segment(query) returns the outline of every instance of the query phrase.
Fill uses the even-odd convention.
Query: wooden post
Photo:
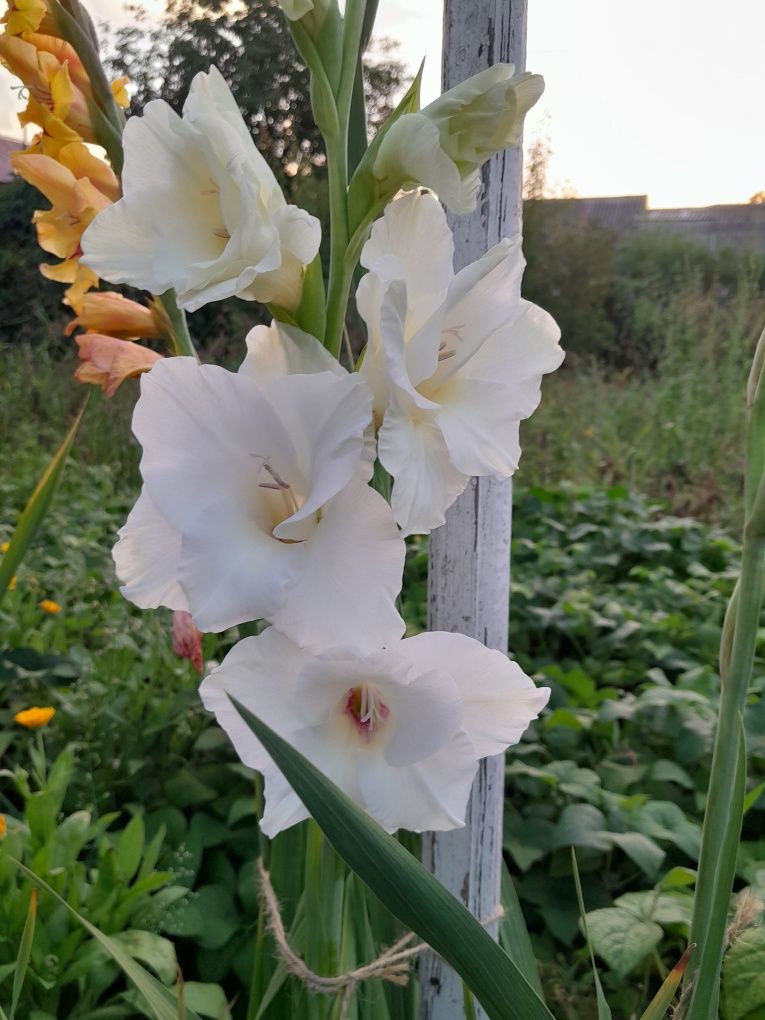
[[[512,497],[511,483],[475,478],[447,514],[446,524],[431,534],[429,576],[429,629],[465,633],[496,649],[507,651]],[[480,918],[489,916],[500,903],[504,756],[483,760],[472,792],[465,829],[445,833],[424,835],[423,863]],[[511,62],[521,71],[525,66],[527,0],[445,0],[442,77],[444,91],[496,62]],[[483,167],[483,192],[473,215],[449,217],[455,240],[457,270],[479,258],[503,237],[519,233],[521,221],[522,154],[520,146],[499,154]],[[421,1020],[464,1020],[462,981],[439,957],[428,953],[421,963]],[[486,1013],[476,1004],[476,1020],[485,1020]]]

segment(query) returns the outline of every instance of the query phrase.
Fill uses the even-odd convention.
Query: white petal
[[[447,383],[448,394],[435,416],[453,467],[468,476],[479,475],[491,475],[500,479],[510,477],[517,468],[521,453],[519,438],[519,423],[522,415],[512,401],[513,390],[499,382],[465,379],[458,376]],[[537,384],[535,405],[539,400],[539,388]]]
[[[299,510],[273,530],[278,539],[296,540],[305,537],[304,523],[341,491],[359,469],[365,441],[365,431],[372,417],[370,392],[358,374],[317,373],[309,375],[285,376],[274,380],[266,390],[269,402],[285,414],[298,457],[302,476],[308,480],[308,489]]]
[[[518,313],[508,329],[501,329],[491,335],[464,368],[465,376],[478,379],[501,380],[506,383],[511,394],[510,399],[522,419],[530,416],[538,405],[541,376],[557,369],[564,359],[564,353],[558,343],[561,331],[549,313],[525,300],[520,300]]]
[[[463,699],[463,729],[470,739],[479,758],[503,752],[509,746],[518,742],[531,721],[536,718],[547,703],[550,695],[549,688],[537,688],[516,663],[498,651],[489,649],[474,639],[458,634],[436,632],[421,634],[403,641],[396,647],[397,654],[411,665],[414,670],[439,669],[448,671],[455,680]]]
[[[406,545],[399,535],[387,502],[356,476],[346,488],[324,507],[318,526],[302,547],[305,551],[306,561],[299,583],[290,588],[283,606],[272,616],[272,622],[292,639],[308,648],[319,650],[352,643],[362,652],[379,648],[397,639],[403,633],[404,624],[395,607],[395,600],[400,591]]]
[[[317,339],[297,328],[273,320],[270,326],[260,325],[253,328],[246,336],[247,353],[238,373],[248,373],[256,384],[263,387],[273,380],[284,375],[331,372],[339,377],[347,376],[347,372]]]
[[[415,421],[406,408],[394,399],[385,415],[383,425],[378,435],[378,455],[382,464],[394,479],[391,502],[393,512],[404,534],[425,534],[444,523],[446,510],[464,490],[469,480],[467,475],[457,470],[452,463],[443,435],[435,419],[424,415]]]
[[[262,634],[241,640],[230,650],[221,663],[201,682],[200,695],[206,709],[215,713],[218,724],[228,735],[240,759],[248,766],[262,771],[273,766],[269,757],[231,701],[232,696],[288,741],[296,729],[295,685],[298,674],[307,658],[306,653],[273,628],[267,628]]]
[[[144,489],[120,532],[119,539],[112,551],[117,575],[122,584],[121,593],[141,609],[153,609],[163,606],[175,610],[188,610],[188,600],[178,582],[178,562],[180,555],[180,534],[171,527],[155,507]]]
[[[445,298],[447,289],[454,275],[452,263],[454,248],[453,238],[441,206],[432,194],[415,191],[404,195],[387,205],[383,216],[374,223],[370,236],[363,249],[361,263],[386,283],[394,279],[402,280],[406,284],[407,306],[406,330],[408,335],[416,333]]]
[[[321,240],[321,226],[318,219],[304,210],[292,205],[286,205],[274,212],[273,217],[273,222],[279,234],[282,249],[292,254],[301,264],[306,265],[311,262],[319,251]]]
[[[464,733],[458,733],[443,750],[421,762],[404,768],[393,768],[378,755],[358,755],[358,782],[361,796],[368,812],[389,832],[402,828],[417,832],[432,830],[445,830],[463,826],[470,791],[477,769],[477,759],[471,743]]]
[[[470,212],[475,206],[478,192],[477,183],[473,177],[464,183],[455,164],[441,147],[439,130],[431,120],[419,113],[402,115],[384,135],[374,167],[374,175],[384,184],[390,182],[396,190],[420,184],[434,191],[449,208],[458,213]]]
[[[206,632],[220,632],[232,626],[257,619],[273,619],[286,599],[289,587],[299,583],[306,559],[303,545],[281,543],[253,524],[236,502],[227,499],[206,506],[184,526],[179,565],[179,579],[188,598],[190,610],[199,628]]]
[[[393,731],[390,739],[385,746],[384,756],[388,764],[397,768],[422,762],[443,749],[458,734],[463,722],[462,698],[449,671],[435,668],[435,664],[416,673],[407,684],[395,683],[379,684],[379,689],[391,712]],[[400,643],[388,654],[388,658],[396,658]]]

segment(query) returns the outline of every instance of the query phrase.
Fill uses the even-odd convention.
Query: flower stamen
[[[371,739],[385,724],[390,713],[379,692],[371,684],[362,684],[357,687],[351,688],[346,694],[344,712],[353,722],[358,732],[367,739]]]

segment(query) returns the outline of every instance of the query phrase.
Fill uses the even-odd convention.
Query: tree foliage
[[[322,173],[324,162],[323,145],[309,105],[309,74],[295,49],[286,20],[276,0],[256,0],[245,5],[232,5],[225,0],[170,0],[160,25],[153,23],[144,8],[132,6],[133,23],[107,35],[108,65],[113,74],[128,76],[133,85],[131,114],[140,113],[147,102],[159,96],[180,112],[193,76],[215,64],[230,86],[260,151],[265,155],[291,199],[300,188],[303,205],[305,177]],[[383,39],[366,60],[366,89],[370,127],[374,129],[389,115],[395,98],[406,82],[405,67],[395,56],[395,43]]]

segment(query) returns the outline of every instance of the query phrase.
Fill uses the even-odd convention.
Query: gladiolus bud
[[[188,659],[201,675],[204,665],[201,644],[201,633],[196,626],[190,613],[182,610],[173,611],[172,622],[173,650],[177,656]]]
[[[81,362],[75,373],[75,378],[80,382],[99,385],[107,397],[111,397],[125,379],[134,377],[150,370],[161,356],[147,347],[134,342],[95,333],[85,333],[75,338],[78,345]]]
[[[398,119],[384,135],[373,168],[382,194],[393,196],[399,189],[421,185],[432,189],[451,210],[458,213],[470,212],[475,207],[480,187],[479,167],[494,154],[517,143],[521,137],[525,115],[541,96],[544,86],[541,76],[528,73],[515,74],[513,64],[497,64],[468,79],[445,93],[419,113],[406,114]]]
[[[83,297],[78,315],[66,328],[65,332],[68,337],[78,328],[88,331],[126,340],[159,338],[168,334],[170,324],[162,319],[158,309],[153,309],[126,298],[117,292],[91,292]]]

